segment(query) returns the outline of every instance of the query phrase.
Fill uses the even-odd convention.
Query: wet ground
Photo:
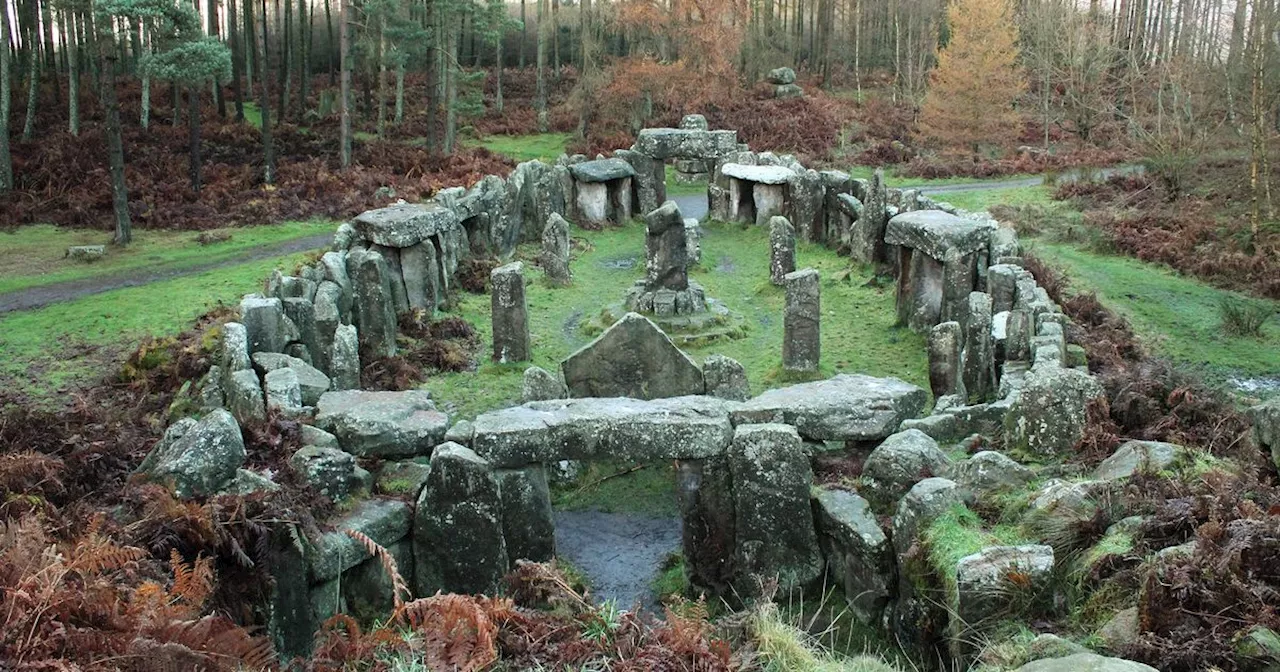
[[[652,610],[660,608],[652,585],[667,557],[681,549],[681,524],[679,518],[659,518],[627,513],[607,513],[596,511],[556,511],[555,518],[557,555],[566,559],[587,575],[594,601],[598,603],[613,599],[620,609],[631,609],[637,606]]]

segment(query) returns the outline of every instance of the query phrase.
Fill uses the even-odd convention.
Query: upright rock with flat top
[[[391,248],[407,248],[461,225],[455,210],[434,202],[419,204],[401,203],[361,213],[351,223],[360,237],[375,244]]]
[[[302,394],[297,373],[292,368],[278,368],[267,373],[263,380],[267,408],[278,412],[287,417],[296,417],[302,412]]]
[[[176,495],[183,498],[208,496],[216,493],[231,482],[246,459],[246,452],[239,425],[229,412],[218,408],[194,424],[187,426],[170,441],[162,441],[144,463],[151,477],[158,481],[171,484]]]
[[[776,216],[769,219],[770,237],[770,274],[771,282],[775,285],[782,286],[786,275],[795,271],[796,236],[794,228],[786,217]]]
[[[962,354],[963,350],[964,334],[959,323],[953,320],[935,325],[930,331],[928,339],[928,353],[930,386],[935,398],[950,395],[964,395],[963,361]]]
[[[819,274],[815,269],[805,269],[784,275],[786,292],[784,312],[783,367],[786,371],[801,372],[814,372],[818,370],[821,350],[820,337],[820,322],[821,316]]]
[[[426,391],[380,392],[351,390],[324,393],[317,403],[316,425],[336,436],[344,450],[361,457],[404,458],[430,454],[431,450],[441,442],[449,426],[448,416],[437,409]]]
[[[733,479],[736,539],[736,556],[739,573],[737,592],[742,596],[758,594],[760,583],[776,577],[782,595],[794,589],[802,589],[821,575],[823,564],[818,547],[809,498],[813,478],[808,456],[795,429],[786,424],[741,425],[736,429],[729,453],[729,464]]]
[[[522,403],[567,398],[569,394],[565,383],[554,374],[540,367],[533,366],[526,369],[523,376],[521,397]]]
[[[1103,398],[1104,392],[1100,384],[1089,374],[1078,370],[1051,365],[1036,365],[1026,375],[1021,391],[1014,400],[1004,420],[1005,446],[1039,455],[1063,454],[1073,449],[1083,436],[1087,420],[1087,407],[1092,400]]]
[[[531,357],[531,341],[529,329],[529,319],[524,287],[523,266],[522,262],[513,262],[493,269],[490,275],[493,346],[493,360],[501,363],[528,361]]]
[[[235,322],[228,322],[222,326],[221,357],[221,364],[222,372],[226,375],[242,370],[246,370],[252,367],[247,329],[243,324]]]
[[[981,403],[988,400],[994,386],[994,364],[991,332],[992,316],[992,303],[990,295],[982,292],[970,292],[968,299],[964,335],[964,388],[971,403]]]
[[[916,417],[929,399],[925,390],[895,378],[879,378],[858,374],[840,374],[829,379],[770,390],[736,407],[732,412],[734,424],[768,423],[784,423],[794,426],[807,441],[865,441],[882,439],[896,432],[904,420]]]
[[[950,459],[943,453],[934,439],[917,429],[909,429],[890,436],[871,452],[864,463],[862,475],[865,486],[862,491],[878,510],[892,510],[900,498],[918,482],[926,478],[943,474],[950,464]]]
[[[337,326],[335,332],[329,362],[329,371],[331,378],[331,390],[350,390],[359,388],[361,367],[359,351],[358,334],[356,327],[348,324]]]
[[[413,529],[416,595],[432,595],[439,591],[454,593],[494,594],[509,565],[504,533],[501,489],[490,464],[469,449],[454,443],[445,443],[437,447],[431,458],[431,471],[417,503]]]
[[[553,212],[547,221],[542,234],[542,246],[539,262],[548,280],[555,284],[566,284],[570,281],[571,275],[569,267],[570,257],[569,224],[562,216]]]
[[[820,544],[832,575],[843,591],[847,602],[855,617],[864,624],[879,627],[882,615],[893,593],[895,578],[895,566],[892,546],[881,528],[868,502],[856,494],[845,490],[817,488],[814,495],[814,507]]]
[[[991,546],[959,560],[956,566],[956,607],[958,620],[969,628],[976,628],[996,617],[1006,618],[1014,614],[1029,614],[1052,604],[1050,582],[1055,560],[1053,549],[1046,545]]]
[[[361,349],[374,357],[390,356],[395,354],[397,328],[394,298],[392,293],[390,271],[384,258],[377,252],[356,249],[350,252],[347,258],[348,273],[352,283],[354,321],[357,325]]]
[[[535,562],[549,562],[555,557],[554,522],[546,470],[542,464],[534,464],[523,468],[495,470],[495,475],[500,487],[504,536],[507,554],[512,564],[519,559]]]
[[[287,368],[293,370],[297,377],[300,393],[300,404],[307,406],[314,406],[322,394],[330,389],[331,380],[321,371],[300,359],[283,354],[273,353],[254,353],[252,360],[255,367],[265,375],[278,369]]]
[[[266,415],[265,400],[262,384],[256,372],[252,368],[231,372],[224,382],[223,387],[225,398],[226,407],[239,423],[265,419]]]
[[[639,399],[650,399],[702,394],[704,390],[704,375],[691,358],[674,345],[668,336],[650,320],[637,313],[628,313],[596,339],[564,360],[561,365],[565,383],[572,397],[629,397]]]
[[[282,301],[275,297],[267,298],[257,295],[248,295],[243,298],[240,304],[240,321],[246,329],[249,349],[250,353],[261,352],[282,352],[289,343],[298,339],[299,335],[296,326],[284,315]]]
[[[1249,408],[1246,413],[1253,425],[1253,435],[1262,448],[1270,448],[1271,459],[1280,468],[1280,397]]]
[[[645,215],[646,227],[646,287],[652,290],[667,289],[680,291],[688,288],[687,267],[688,263],[687,244],[683,218],[675,201],[667,201],[658,208]]]
[[[873,264],[887,261],[885,249],[885,229],[888,221],[886,188],[882,169],[877,168],[867,186],[861,215],[855,221],[850,236],[850,252],[853,259],[865,263]]]

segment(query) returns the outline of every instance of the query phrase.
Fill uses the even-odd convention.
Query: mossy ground
[[[500,135],[488,136],[472,141],[465,141],[465,144],[480,146],[518,162],[538,159],[552,164],[566,149],[572,138],[572,133],[546,133],[514,136]]]
[[[893,284],[877,280],[869,268],[851,267],[849,261],[820,246],[801,243],[797,252],[797,267],[815,267],[822,275],[822,376],[844,372],[897,377],[927,388],[927,365],[923,338],[907,330],[895,328]],[[562,288],[549,287],[534,264],[537,246],[521,246],[516,255],[526,261],[526,281],[534,364],[556,372],[560,361],[591,340],[581,326],[608,305],[621,300],[625,292],[644,272],[644,225],[639,222],[595,232],[574,229],[573,284]],[[783,290],[769,283],[767,230],[711,221],[704,225],[703,263],[690,274],[713,297],[747,318],[748,330],[746,338],[720,341],[687,350],[697,360],[711,354],[722,354],[743,363],[754,393],[791,382],[781,372]],[[455,416],[469,418],[483,412],[519,403],[523,371],[531,363],[495,364],[484,350],[476,371],[433,376],[424,385]],[[474,324],[484,345],[491,342],[490,304],[488,295],[460,294],[452,312]]]
[[[28,225],[0,233],[0,268],[6,269],[0,277],[0,293],[14,291],[56,283],[139,270],[150,272],[170,271],[223,261],[264,246],[310,236],[333,232],[336,226],[334,222],[308,221],[214,230],[205,232],[154,230],[135,230],[133,243],[123,247],[110,245],[112,234],[106,231],[62,228],[49,225]],[[74,245],[107,245],[106,258],[93,262],[74,261],[64,257],[66,248]],[[202,244],[196,239],[201,235],[216,242]]]

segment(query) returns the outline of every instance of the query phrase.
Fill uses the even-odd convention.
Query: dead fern
[[[390,552],[384,547],[365,534],[357,530],[346,529],[345,533],[350,537],[360,543],[372,555],[378,559],[384,571],[392,583],[393,604],[395,613],[399,613],[405,605],[402,595],[406,597],[411,596],[411,592],[398,568],[396,561]]]

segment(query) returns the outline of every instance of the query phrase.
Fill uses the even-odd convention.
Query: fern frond
[[[372,555],[378,558],[382,567],[392,582],[394,611],[398,611],[404,604],[402,596],[407,597],[412,595],[407,583],[399,571],[396,561],[389,551],[365,534],[356,530],[348,529],[344,532],[350,537],[360,543]]]

